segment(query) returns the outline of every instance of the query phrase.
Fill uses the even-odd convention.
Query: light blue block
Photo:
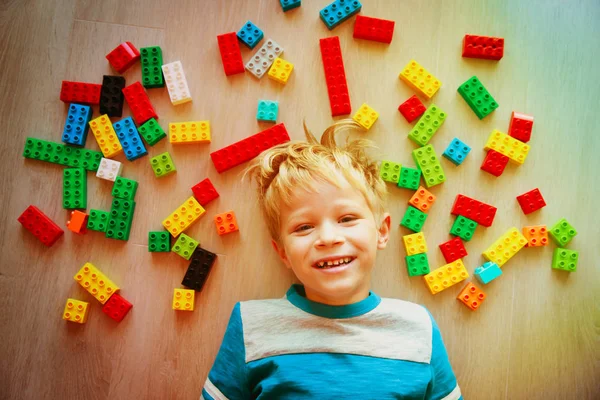
[[[276,122],[278,115],[278,101],[259,100],[257,114],[256,116],[257,120],[261,121]]]
[[[284,12],[286,12],[290,10],[301,6],[301,0],[280,0],[280,3]]]
[[[360,12],[362,5],[359,0],[336,0],[324,8],[320,12],[320,17],[323,21],[329,30],[331,30],[352,16]]]
[[[92,110],[90,106],[77,104],[70,104],[69,109],[62,136],[62,141],[67,144],[78,146],[84,146],[86,141],[89,128],[89,123],[92,116]]]
[[[443,153],[443,156],[456,165],[460,165],[465,159],[471,150],[471,147],[467,145],[458,138],[454,138]]]
[[[260,41],[264,36],[264,32],[250,21],[248,20],[244,26],[237,32],[237,36],[242,43],[243,43],[252,50]]]
[[[474,272],[475,277],[483,284],[487,284],[501,275],[502,275],[502,271],[496,263],[492,262],[486,262],[481,266],[476,268]]]
[[[127,117],[113,124],[114,129],[121,144],[126,157],[130,161],[132,161],[147,154],[147,152],[132,118],[131,117]]]

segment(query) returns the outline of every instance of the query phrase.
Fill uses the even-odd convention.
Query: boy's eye
[[[302,225],[296,229],[297,232],[307,230],[311,228],[311,226],[309,225]]]
[[[340,219],[341,222],[350,222],[356,219],[355,217],[351,216],[345,216]]]

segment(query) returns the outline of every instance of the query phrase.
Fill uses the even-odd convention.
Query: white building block
[[[162,65],[162,69],[167,88],[170,96],[170,99],[173,105],[177,105],[192,101],[192,99],[186,78],[180,61],[176,61],[171,63]]]
[[[96,176],[99,178],[107,180],[114,182],[121,172],[122,168],[122,163],[118,161],[112,160],[113,159],[102,158]]]

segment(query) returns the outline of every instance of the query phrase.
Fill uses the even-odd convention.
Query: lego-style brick
[[[85,234],[87,231],[87,225],[88,215],[84,212],[78,211],[80,210],[76,210],[71,212],[70,217],[66,224],[68,229],[73,232],[77,234]]]
[[[135,122],[138,126],[152,118],[158,119],[158,115],[156,113],[150,100],[141,83],[138,81],[122,89],[122,91],[133,115]]]
[[[342,55],[338,36],[320,39],[320,47],[324,69],[326,82],[330,104],[332,116],[346,115],[351,113],[351,105]]]
[[[497,209],[497,208],[464,195],[458,194],[452,207],[451,214],[456,215],[461,215],[474,221],[483,226],[488,227],[492,225]]]
[[[219,194],[208,177],[192,187],[192,191],[196,199],[203,207],[213,200],[219,197]]]
[[[244,72],[244,66],[236,32],[229,32],[229,33],[218,35],[217,40],[223,66],[226,77]]]
[[[259,79],[268,71],[275,59],[283,53],[283,48],[271,39],[268,39],[246,64],[245,67],[252,75]]]
[[[534,189],[516,197],[517,200],[524,213],[525,214],[529,214],[542,208],[546,206],[545,201],[541,193],[538,188]]]
[[[464,160],[471,150],[471,147],[466,144],[459,139],[455,137],[445,150],[443,156],[456,165],[461,165]]]
[[[201,291],[206,281],[216,259],[217,255],[198,246],[192,255],[190,263],[182,282],[182,285],[199,292]]]
[[[353,117],[353,119],[366,129],[370,129],[373,124],[378,120],[379,114],[365,103],[363,104],[356,113]]]
[[[238,226],[236,217],[234,211],[229,211],[224,213],[218,214],[214,217],[217,233],[220,235],[228,234],[229,233],[239,231],[239,227]]]
[[[408,137],[413,141],[421,146],[425,146],[431,139],[444,122],[446,117],[446,113],[434,104],[431,104],[430,106],[410,132],[409,131]]]
[[[89,122],[90,127],[95,138],[105,158],[110,158],[115,156],[123,151],[121,144],[118,139],[110,119],[106,114],[101,116]]]
[[[415,169],[403,166],[401,168],[400,177],[397,186],[403,188],[414,190],[418,189],[420,184],[421,172],[419,169]]]
[[[18,222],[22,224],[22,226],[30,232],[47,247],[51,247],[64,233],[62,229],[40,210],[31,204],[18,218]]]
[[[546,225],[541,225],[537,226],[526,226],[522,228],[522,232],[528,243],[524,247],[533,247],[546,246],[548,243],[548,231]]]
[[[86,141],[89,128],[89,124],[92,114],[91,106],[75,104],[70,104],[65,124],[62,135],[62,140],[64,143],[76,146],[84,146]]]
[[[571,241],[577,234],[576,230],[566,219],[562,218],[550,229],[550,235],[557,244],[558,246],[563,247]]]
[[[219,150],[210,153],[211,158],[216,169],[220,173],[230,169],[252,159],[257,156],[263,151],[276,145],[284,143],[290,140],[289,136],[284,124],[281,123],[274,126]]]
[[[292,63],[282,59],[279,56],[273,63],[268,73],[268,77],[282,84],[286,84],[293,70],[294,66]]]
[[[99,105],[100,115],[105,114],[111,117],[121,117],[124,103],[124,96],[122,90],[126,85],[125,77],[119,76],[103,75],[103,80]]]
[[[499,238],[483,252],[483,256],[489,261],[494,261],[500,268],[520,250],[528,243],[526,238],[515,228],[511,228]]]
[[[433,97],[442,84],[436,77],[414,60],[410,60],[409,62],[402,71],[399,76],[400,79],[405,82],[408,86],[419,94],[429,99]]]
[[[431,193],[421,186],[420,186],[414,194],[409,201],[409,205],[410,204],[424,213],[428,213],[431,207],[434,203],[437,197]]]
[[[417,233],[403,236],[403,240],[407,255],[413,255],[417,254],[426,253],[428,250],[424,234],[421,232]]]
[[[280,3],[282,7],[283,12],[286,12],[290,10],[301,6],[301,0],[280,0]]]
[[[459,300],[469,308],[474,311],[478,309],[485,299],[486,295],[482,290],[478,288],[470,281],[461,291],[457,297],[458,301]]]
[[[205,212],[204,208],[199,204],[193,196],[191,196],[162,222],[162,225],[170,232],[173,237],[176,237],[183,232],[204,214]]]
[[[400,163],[396,163],[391,161],[383,160],[381,163],[379,173],[380,177],[385,181],[397,184],[400,178],[400,173],[402,167]]]
[[[185,74],[182,65],[181,61],[176,61],[171,63],[162,65],[162,70],[172,105],[176,105],[182,104],[193,101],[191,95]]]
[[[439,245],[439,247],[445,259],[446,263],[450,263],[458,259],[462,259],[464,257],[468,255],[468,254],[461,239],[458,236],[448,241]]]
[[[357,15],[355,22],[353,34],[353,38],[375,41],[388,44],[392,41],[395,25],[395,21]]]
[[[445,182],[446,178],[443,170],[438,158],[432,145],[430,143],[429,145],[413,150],[412,155],[417,166],[422,172],[425,183],[428,188]]]
[[[127,117],[113,124],[114,129],[121,144],[126,157],[130,161],[132,161],[148,154],[133,120],[131,117]]]
[[[183,289],[179,289],[175,288],[174,291],[172,306],[173,310],[190,311],[194,311],[195,294],[194,290]]]
[[[136,61],[140,59],[140,53],[134,45],[130,42],[123,42],[108,54],[107,53],[106,58],[114,69],[121,74],[122,74],[133,65]]]
[[[102,85],[90,83],[69,81],[62,81],[60,96],[60,100],[65,103],[74,103],[90,105],[96,105],[100,103]]]
[[[102,158],[100,164],[99,168],[97,170],[96,176],[99,178],[114,182],[120,174],[122,170],[122,163],[118,161],[106,158]]]
[[[420,232],[427,218],[427,215],[416,208],[412,207],[413,206],[408,206],[408,208],[404,215],[400,225],[405,227],[415,232]]]
[[[166,134],[162,128],[154,118],[151,118],[138,128],[140,134],[149,146],[153,146],[161,140],[166,137]]]
[[[125,317],[132,307],[132,304],[117,293],[114,293],[109,299],[102,308],[102,311],[115,321],[119,322]]]
[[[502,271],[497,264],[493,263],[495,262],[488,261],[481,266],[476,268],[474,272],[475,277],[477,278],[479,282],[483,284],[487,284],[502,275]]]
[[[515,112],[513,111],[511,115],[510,125],[509,126],[508,135],[526,144],[531,138],[531,134],[534,121],[534,117],[526,114]]]
[[[189,260],[197,246],[200,244],[198,242],[184,233],[181,233],[172,248],[171,251],[185,259]]]
[[[63,199],[62,204],[64,209],[87,209],[87,175],[85,169],[81,167],[76,168],[65,168],[63,171]]]
[[[137,190],[138,186],[138,182],[134,180],[125,178],[119,176],[115,181],[112,191],[112,197],[116,198],[128,200],[134,200]]]
[[[175,144],[211,143],[210,121],[189,121],[187,122],[177,122],[169,123],[169,139],[170,143]]]
[[[102,156],[102,152],[79,148],[75,148],[57,143],[47,141],[29,137],[27,137],[25,143],[23,154],[25,158],[40,160],[70,167],[82,167],[89,171],[97,171],[99,167]]]
[[[478,225],[475,221],[460,215],[458,215],[453,224],[449,233],[456,236],[466,241],[470,241],[471,240]]]
[[[74,280],[99,301],[103,304],[115,293],[119,290],[119,287],[109,279],[98,269],[92,264],[88,262],[80,269],[74,277]]]
[[[413,95],[399,106],[398,109],[407,121],[409,123],[411,123],[425,113],[426,108],[417,96]]]
[[[142,84],[146,89],[164,87],[165,83],[162,71],[163,60],[161,47],[157,46],[152,46],[150,47],[145,47],[140,49],[141,56],[142,78]]]
[[[426,252],[421,254],[409,255],[405,257],[406,262],[407,266],[407,271],[410,276],[420,276],[428,274],[430,271],[430,267]]]
[[[509,161],[508,157],[494,150],[490,149],[487,153],[481,165],[480,169],[485,171],[497,177],[501,175]]]
[[[500,106],[498,104],[485,87],[475,75],[469,79],[459,86],[458,92],[477,116],[480,120],[484,118]]]
[[[499,60],[503,57],[504,49],[504,38],[474,35],[465,34],[463,41],[462,57],[475,58],[493,60]]]
[[[319,14],[321,19],[329,30],[331,30],[343,22],[361,11],[362,5],[359,0],[334,0],[332,3],[320,10]]]
[[[256,117],[258,121],[276,122],[278,115],[278,101],[259,100],[257,112]]]
[[[432,271],[428,274],[424,276],[424,280],[429,289],[432,294],[436,294],[464,280],[469,277],[469,275],[462,261],[460,259],[448,264],[447,264]]]
[[[169,232],[165,231],[150,231],[148,234],[148,252],[170,252],[171,248],[170,241],[170,236]]]
[[[511,162],[518,164],[523,164],[527,156],[530,149],[529,145],[523,143],[518,140],[496,130],[494,130],[490,135],[485,145],[484,150],[494,150],[508,157]]]
[[[89,303],[82,301],[74,299],[68,298],[63,312],[63,319],[68,321],[75,322],[80,324],[84,324],[87,320],[89,312]]]
[[[561,248],[554,249],[552,264],[552,268],[566,271],[571,272],[577,271],[578,253],[577,251]]]
[[[106,232],[108,224],[108,220],[111,213],[105,211],[99,210],[91,209],[88,218],[87,225],[87,229],[100,232]]]
[[[156,177],[158,178],[163,177],[169,174],[176,172],[176,168],[173,162],[169,153],[166,152],[150,159],[150,163]]]
[[[250,49],[254,49],[255,46],[263,39],[264,35],[263,31],[254,24],[249,20],[248,20],[244,26],[237,32],[238,39]]]
[[[126,241],[129,239],[136,203],[132,200],[126,200],[117,198],[113,198],[106,233],[106,237],[109,238]]]

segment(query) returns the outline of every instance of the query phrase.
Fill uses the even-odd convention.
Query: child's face
[[[377,249],[384,249],[389,238],[390,222],[389,214],[385,213],[377,222],[363,195],[346,182],[339,188],[327,182],[317,181],[314,186],[319,193],[312,193],[302,189],[296,190],[289,205],[282,205],[281,214],[281,243],[272,242],[275,249],[286,266],[292,270],[305,287],[307,298],[322,303],[336,305],[355,303],[367,297],[370,286],[370,274],[375,262]],[[320,268],[321,261],[327,261],[325,265],[333,264],[328,268]]]

